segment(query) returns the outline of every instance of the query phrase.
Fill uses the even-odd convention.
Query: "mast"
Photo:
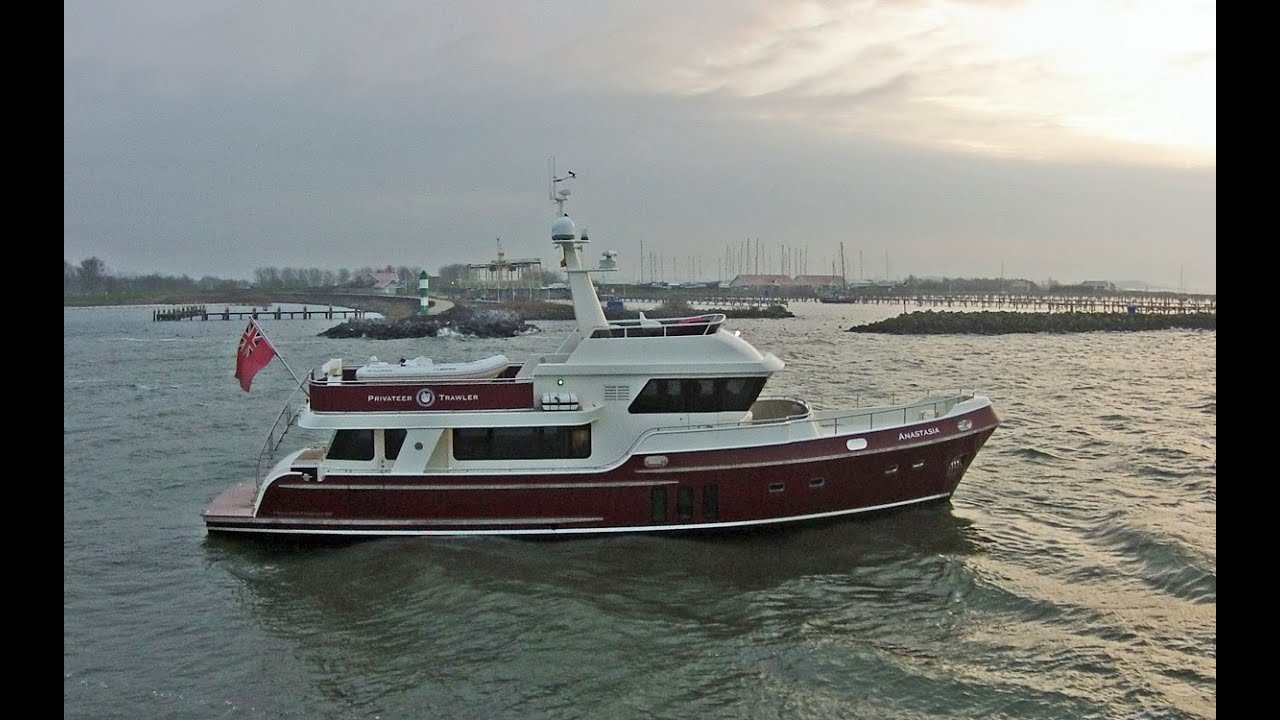
[[[847,293],[847,280],[845,262],[845,256],[844,243],[840,242],[840,272],[842,279],[842,291]]]
[[[564,212],[564,205],[570,194],[569,187],[557,188],[558,184],[577,176],[572,170],[562,177],[555,177],[554,162],[552,158],[551,165],[551,200],[557,204],[556,217],[552,227],[552,242],[562,250],[562,264],[567,274],[575,317],[582,337],[589,337],[595,329],[609,326],[590,276],[591,269],[584,267],[581,255],[582,246],[589,242],[585,229],[579,238],[574,221]]]

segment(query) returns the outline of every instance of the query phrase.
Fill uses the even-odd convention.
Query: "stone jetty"
[[[496,308],[480,308],[458,305],[436,315],[413,315],[408,317],[363,319],[348,321],[320,333],[321,337],[336,338],[356,338],[387,339],[435,337],[443,330],[479,337],[510,337],[539,330],[513,311]]]
[[[1161,314],[1077,312],[1043,313],[1002,311],[952,312],[928,310],[906,313],[882,321],[850,327],[848,332],[896,334],[977,334],[988,335],[1022,333],[1059,333],[1133,331],[1180,329],[1216,330],[1216,313]]]

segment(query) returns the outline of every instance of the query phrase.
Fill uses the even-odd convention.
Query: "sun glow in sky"
[[[672,68],[666,90],[692,94],[723,92],[810,108],[822,99],[826,120],[912,142],[930,142],[1035,157],[1077,157],[1088,150],[1090,137],[1101,141],[1092,151],[1100,157],[1115,157],[1115,143],[1131,143],[1134,158],[1205,166],[1216,161],[1216,15],[1213,3],[1030,0],[1025,2],[798,3],[763,15],[757,25],[707,41]]]
[[[208,3],[66,1],[64,17],[64,255],[73,263],[93,255],[122,272],[249,277],[254,267],[307,265],[327,268],[476,262],[499,235],[512,255],[543,255],[545,160],[554,154],[585,178],[576,192],[613,232],[623,271],[637,271],[640,252],[699,253],[709,269],[727,244],[754,237],[779,246],[806,244],[815,272],[826,269],[841,243],[875,258],[890,252],[903,275],[990,277],[1001,271],[1035,280],[1135,279],[1207,290],[1216,287],[1216,5],[1198,0],[866,0],[815,2],[771,0],[655,0],[630,5],[577,0],[338,3],[221,1]]]

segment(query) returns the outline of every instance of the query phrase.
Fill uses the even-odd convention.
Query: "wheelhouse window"
[[[453,457],[458,460],[564,459],[584,459],[591,455],[591,425],[576,426],[498,427],[492,428],[457,428],[453,430]]]
[[[740,378],[656,378],[649,380],[629,406],[629,412],[635,414],[660,413],[699,413],[732,411],[743,412],[749,409],[763,389],[766,377],[744,377]]]
[[[407,436],[407,430],[400,428],[395,429],[389,429],[385,431],[385,436],[384,441],[385,445],[384,454],[386,459],[392,460],[396,459]]]
[[[354,430],[336,430],[327,453],[327,458],[335,460],[372,460],[374,456],[374,431],[370,429],[358,429]]]

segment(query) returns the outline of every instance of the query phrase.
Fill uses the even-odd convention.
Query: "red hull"
[[[852,453],[845,444],[851,436],[827,438],[745,450],[666,453],[667,465],[651,469],[640,455],[609,471],[586,474],[551,470],[539,474],[393,475],[350,475],[314,482],[315,468],[296,464],[295,473],[272,481],[253,516],[251,487],[232,490],[211,505],[205,516],[209,530],[245,532],[357,535],[440,534],[589,534],[593,533],[698,531],[820,519],[949,499],[969,465],[999,421],[990,407],[958,418],[853,436],[867,441],[867,447]]]

